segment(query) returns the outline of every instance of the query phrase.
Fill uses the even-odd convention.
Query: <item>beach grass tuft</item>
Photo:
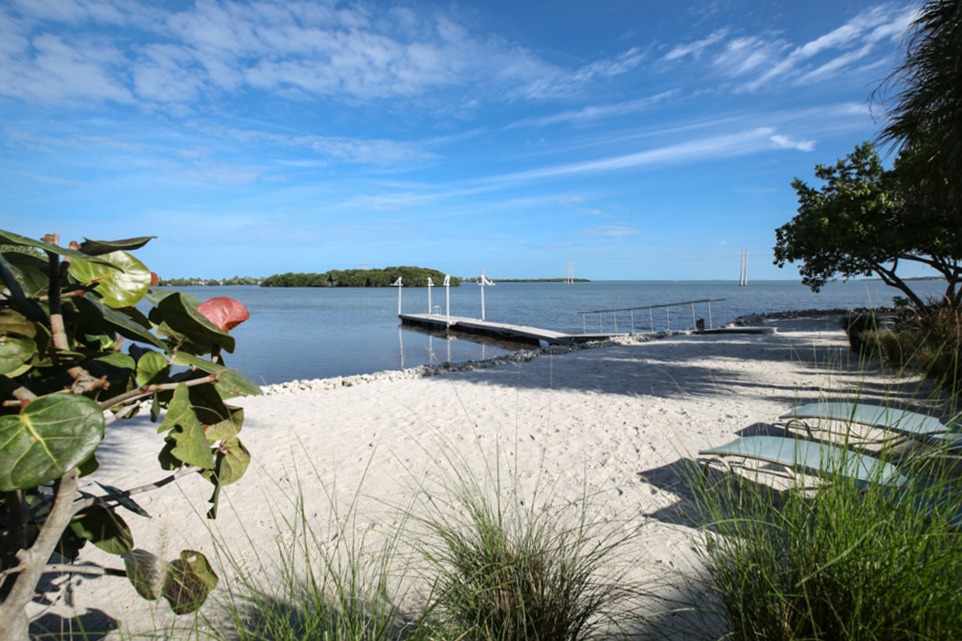
[[[537,489],[525,496],[515,475],[504,481],[497,466],[481,479],[462,472],[453,473],[442,483],[443,492],[423,492],[425,500],[411,518],[420,529],[418,551],[425,562],[431,589],[426,617],[438,638],[474,641],[577,641],[595,638],[618,639],[642,591],[619,567],[620,548],[636,534],[636,527],[604,523],[592,515],[592,499],[586,491],[579,497],[565,501]],[[465,470],[464,466],[451,462],[450,470]]]
[[[700,482],[692,484],[707,525],[701,547],[711,588],[718,595],[729,623],[731,640],[795,641],[825,639],[854,641],[955,640],[962,629],[962,591],[958,590],[962,569],[962,536],[954,519],[962,514],[962,488],[953,458],[929,454],[900,464],[910,473],[913,483],[898,489],[874,482],[865,487],[835,473],[813,490],[798,483],[774,494],[768,485],[749,479],[717,487]],[[892,455],[888,450],[878,453],[883,459]]]

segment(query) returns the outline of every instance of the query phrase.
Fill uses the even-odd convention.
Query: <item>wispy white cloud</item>
[[[785,149],[793,149],[806,152],[814,150],[815,146],[815,141],[811,140],[795,140],[788,136],[778,134],[774,134],[769,138],[778,148]]]
[[[14,40],[16,48],[9,44],[0,50],[0,95],[46,104],[61,102],[94,101],[111,101],[127,105],[133,101],[133,96],[126,86],[122,68],[125,62],[122,54],[107,43],[93,39],[68,41],[54,35],[43,33],[28,39],[22,37]]]
[[[667,61],[671,61],[687,57],[698,59],[705,50],[723,40],[729,33],[729,29],[720,29],[715,31],[705,38],[691,43],[681,44],[675,46],[663,57]]]
[[[38,174],[29,172],[18,172],[17,175],[30,180],[35,181],[48,185],[63,185],[76,184],[76,181],[73,180]]]
[[[20,0],[0,10],[0,95],[48,104],[68,100],[95,100],[121,103],[180,104],[242,94],[249,89],[279,95],[365,100],[427,95],[439,88],[459,88],[490,97],[542,99],[574,94],[596,80],[628,73],[642,63],[645,54],[636,48],[569,70],[546,62],[531,51],[493,35],[472,32],[452,15],[417,5],[374,11],[361,4],[339,5],[313,2],[250,3],[233,0],[200,0],[176,11],[130,0]]]
[[[606,59],[591,63],[578,70],[574,75],[575,81],[589,81],[601,77],[610,77],[627,73],[642,63],[646,56],[639,48],[632,48],[611,59]]]
[[[905,32],[917,14],[917,8],[892,3],[876,6],[861,12],[843,24],[807,42],[793,44],[779,34],[737,34],[725,29],[714,30],[708,37],[694,42],[676,45],[662,58],[665,62],[679,64],[687,59],[707,58],[720,77],[731,83],[731,88],[743,91],[757,91],[772,85],[798,85],[824,81],[846,74],[855,73],[879,64],[871,58],[880,51],[879,45],[885,41],[897,41]]]
[[[583,230],[580,235],[587,237],[599,237],[614,238],[632,236],[640,234],[641,230],[625,224],[615,224],[613,225],[605,225]]]
[[[769,127],[760,127],[751,130],[696,139],[633,153],[587,161],[550,166],[518,172],[498,177],[497,181],[510,182],[603,172],[618,171],[656,164],[683,162],[700,162],[711,158],[732,157],[759,151],[770,147],[771,137],[776,133]]]
[[[605,120],[622,116],[636,114],[641,112],[678,95],[679,91],[673,89],[648,97],[634,100],[605,104],[590,105],[576,110],[571,110],[537,117],[525,118],[509,124],[504,128],[509,129],[532,126],[543,127],[558,124],[572,124],[576,125]]]

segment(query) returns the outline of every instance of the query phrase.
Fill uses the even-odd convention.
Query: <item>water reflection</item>
[[[526,343],[486,337],[458,331],[445,331],[440,329],[415,326],[398,325],[399,364],[402,369],[406,367],[405,363],[410,362],[413,366],[423,364],[439,365],[443,363],[460,362],[471,360],[484,360],[510,354],[519,351],[532,349],[532,345]],[[408,338],[409,346],[405,349],[405,333],[409,334]],[[435,346],[435,339],[441,342],[440,351]],[[410,341],[412,336],[419,336],[422,340]],[[411,341],[416,344],[412,348]]]

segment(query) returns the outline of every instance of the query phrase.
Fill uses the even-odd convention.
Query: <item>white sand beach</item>
[[[836,316],[827,314],[796,319],[764,321],[759,326],[777,327],[776,333],[677,334],[654,341],[543,355],[535,359],[422,378],[379,377],[362,384],[238,399],[246,414],[242,438],[255,460],[243,480],[225,488],[219,518],[212,522],[203,518],[211,485],[193,476],[137,499],[152,518],[128,517],[137,545],[173,559],[181,548],[195,548],[214,558],[211,534],[231,543],[240,558],[255,551],[267,556],[291,534],[276,518],[293,515],[291,498],[300,495],[318,531],[328,531],[334,497],[341,515],[356,497],[354,530],[372,546],[392,532],[397,506],[410,506],[417,486],[439,489],[457,473],[483,476],[500,465],[504,478],[517,478],[524,495],[537,491],[559,501],[576,501],[588,491],[599,519],[619,528],[643,528],[621,553],[641,574],[697,568],[691,541],[696,532],[686,514],[681,462],[695,458],[699,448],[717,445],[752,430],[763,430],[794,403],[860,393],[864,400],[914,390],[917,382],[858,371]],[[113,426],[97,479],[118,487],[134,486],[162,477],[155,458],[162,444],[152,424],[140,418]],[[170,620],[166,604],[141,601],[123,578],[103,577],[82,580],[70,596],[76,613],[103,613],[131,630],[153,629]],[[86,549],[82,557],[116,566],[118,560]],[[233,580],[231,567],[218,566],[222,586]],[[63,601],[51,612],[66,612]],[[207,607],[216,607],[217,591]]]

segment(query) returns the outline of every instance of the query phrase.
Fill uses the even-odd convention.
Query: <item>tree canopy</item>
[[[876,92],[876,96],[891,89],[894,95],[886,103],[885,125],[878,139],[892,144],[898,153],[891,171],[884,169],[872,144],[866,142],[833,166],[816,165],[815,176],[825,183],[817,189],[796,178],[792,185],[798,194],[799,208],[794,220],[776,230],[775,264],[781,267],[790,262],[799,262],[803,282],[816,291],[831,278],[874,274],[901,290],[919,309],[926,306],[897,272],[903,262],[920,262],[943,276],[947,283],[944,302],[962,310],[960,283],[962,279],[962,68],[962,0],[930,0],[922,6],[907,36],[905,60]]]
[[[292,273],[276,274],[262,280],[260,286],[267,287],[389,287],[400,277],[405,287],[426,287],[430,278],[434,286],[441,286],[446,275],[438,270],[420,267],[400,266],[380,269],[364,269],[332,270],[322,273]],[[449,283],[453,286],[459,286],[462,279],[452,276]]]
[[[912,262],[924,264],[940,273],[947,281],[946,300],[958,308],[960,301],[959,283],[961,278],[959,232],[946,230],[907,206],[902,183],[895,170],[885,170],[872,143],[865,142],[834,165],[815,165],[815,176],[824,183],[815,189],[797,177],[792,184],[798,195],[798,214],[790,221],[776,230],[775,265],[798,262],[803,283],[817,291],[832,278],[877,275],[887,284],[900,289],[919,309],[927,305],[897,273],[901,263]]]

